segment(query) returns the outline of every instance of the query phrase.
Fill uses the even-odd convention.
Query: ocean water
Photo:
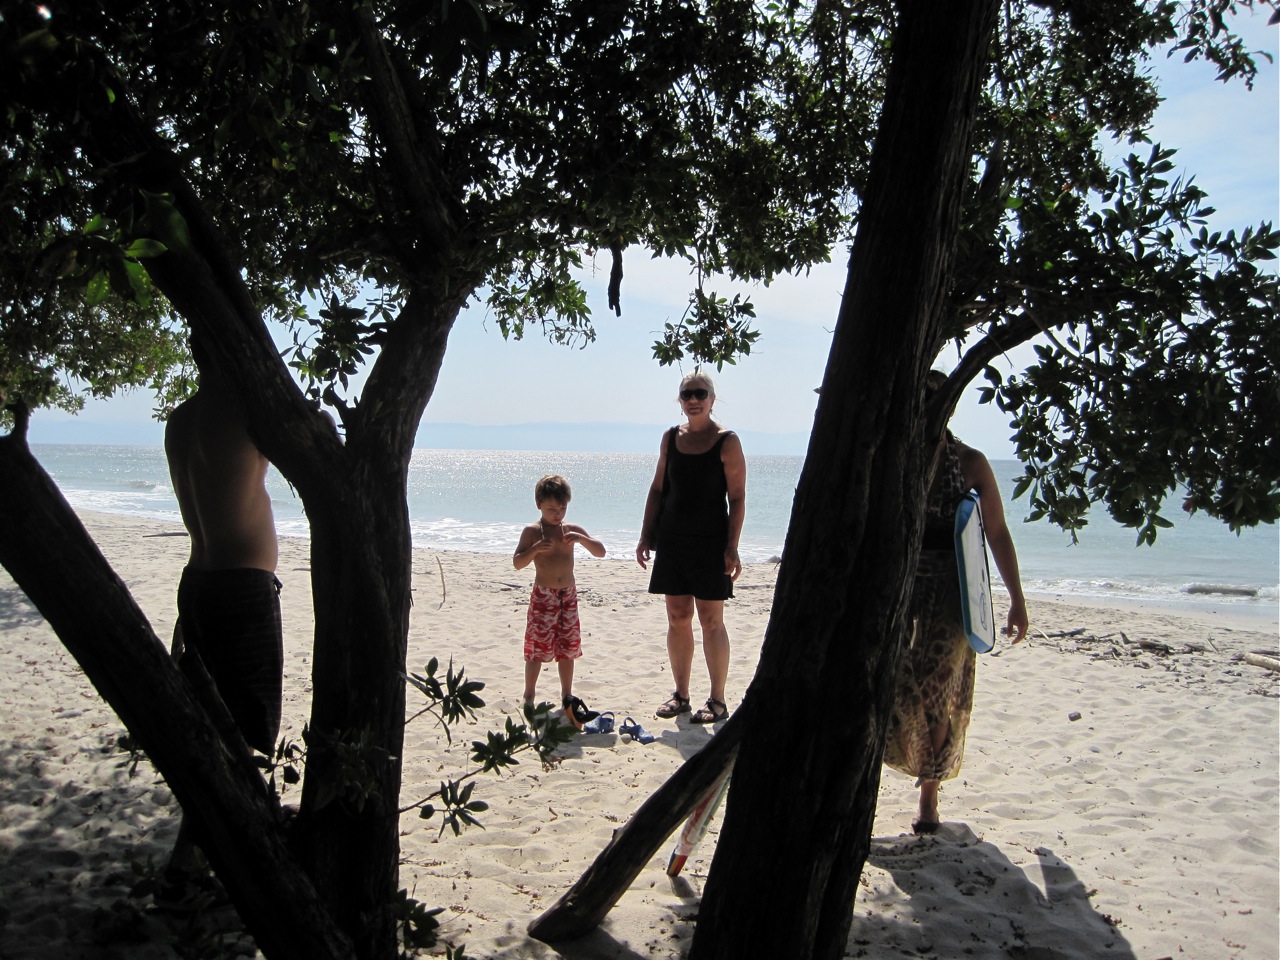
[[[1154,547],[1136,547],[1136,532],[1117,525],[1099,509],[1073,545],[1070,535],[1044,522],[1026,523],[1027,502],[1010,498],[1021,464],[997,460],[992,464],[1005,492],[1006,512],[1016,542],[1025,591],[1073,598],[1133,600],[1204,606],[1204,602],[1274,612],[1280,599],[1280,529],[1265,525],[1237,536],[1212,518],[1169,513],[1177,526],[1161,532]],[[552,471],[568,477],[574,491],[568,517],[605,543],[613,559],[631,561],[656,460],[653,454],[438,450],[417,450],[412,458],[409,481],[409,510],[415,547],[511,553],[525,524],[537,519],[532,490],[537,478]],[[34,453],[76,509],[143,516],[180,526],[162,446],[34,445]],[[745,562],[768,561],[781,553],[803,457],[748,455],[747,513],[739,550]],[[308,536],[301,502],[274,468],[267,476],[278,528],[282,536]]]

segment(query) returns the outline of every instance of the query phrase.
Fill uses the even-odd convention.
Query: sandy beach
[[[887,769],[846,955],[860,957],[1170,960],[1277,960],[1280,950],[1280,674],[1241,658],[1258,651],[1279,655],[1275,609],[1205,601],[1189,609],[1084,604],[1031,596],[1032,640],[980,658],[976,704],[963,771],[942,788],[942,830],[926,838],[910,834],[915,792],[911,780]],[[482,778],[476,792],[491,805],[479,828],[455,837],[411,812],[403,816],[401,884],[427,906],[442,906],[442,933],[474,958],[677,958],[685,955],[717,836],[716,823],[675,882],[664,874],[669,845],[653,858],[596,934],[554,948],[529,938],[524,928],[575,881],[621,824],[715,730],[652,717],[670,689],[661,598],[651,597],[628,544],[609,544],[610,559],[577,558],[584,649],[574,688],[593,708],[636,720],[657,739],[645,744],[612,734],[579,735],[551,771],[528,758],[503,776]],[[125,730],[8,575],[0,573],[0,960],[256,956],[225,907],[217,931],[155,912],[149,898],[128,895],[149,864],[162,864],[177,831],[178,807],[152,768],[117,745]],[[518,711],[523,678],[521,643],[531,570],[516,572],[505,554],[416,551],[409,670],[420,671],[431,656],[454,660],[486,685],[480,725],[460,731],[451,750],[423,723],[408,727],[402,806],[468,766],[469,740]],[[158,522],[90,513],[86,524],[163,639],[173,630],[175,589],[187,551],[186,536]],[[311,612],[306,541],[281,542],[286,657],[283,735],[298,737],[309,713]],[[770,611],[777,566],[757,563],[745,571],[725,615],[733,644],[729,705],[735,708],[755,668]],[[538,686],[547,700],[559,694],[553,669]],[[705,675],[695,663],[693,699],[705,699]],[[175,948],[204,936],[201,952]],[[761,902],[767,905],[769,878],[761,877]]]

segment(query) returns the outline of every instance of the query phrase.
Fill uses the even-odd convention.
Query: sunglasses
[[[706,399],[709,395],[709,390],[702,388],[684,389],[679,392],[679,398],[683,401],[688,401],[694,399],[701,401]]]

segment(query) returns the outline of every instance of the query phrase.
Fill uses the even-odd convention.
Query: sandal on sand
[[[690,710],[690,700],[686,697],[682,697],[674,691],[670,698],[656,709],[655,716],[661,719],[671,719]]]
[[[627,717],[624,722],[618,729],[620,735],[624,736],[628,736],[634,741],[643,744],[647,744],[652,742],[658,738],[654,735],[649,733],[630,717]]]
[[[940,822],[934,821],[917,820],[912,821],[912,830],[915,835],[927,835],[936,833],[940,826]]]
[[[706,702],[706,706],[693,713],[689,721],[696,724],[707,724],[716,723],[727,718],[728,714],[727,705],[723,702],[710,697]]]
[[[614,732],[615,716],[612,711],[604,711],[597,718],[584,724],[582,731],[585,734],[606,734]]]

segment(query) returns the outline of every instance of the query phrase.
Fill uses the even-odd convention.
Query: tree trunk
[[[404,470],[381,471],[354,469],[343,486],[344,502],[310,506],[312,579],[316,621],[313,672],[313,698],[297,850],[341,927],[354,938],[358,958],[381,960],[395,955],[395,922],[391,909],[399,878],[398,807],[402,764],[405,709],[404,673],[409,612],[411,557]]]
[[[869,184],[806,464],[799,484],[760,666],[746,696],[750,705],[768,704],[767,718],[756,708],[740,748],[725,819],[704,896],[690,956],[695,960],[765,956],[839,958],[846,947],[857,883],[868,852],[888,713],[921,531],[927,464],[921,415],[924,377],[937,350],[970,133],[996,9],[995,0],[961,0],[948,4],[904,3],[894,39],[893,58]],[[760,883],[768,878],[769,909],[760,909]],[[824,720],[815,737],[814,713]]]
[[[196,824],[198,839],[262,952],[274,959],[351,958],[351,947],[321,903],[309,879],[286,849],[280,828],[280,808],[241,744],[233,749],[198,703],[161,641],[53,483],[29,452],[21,426],[0,442],[0,560],[138,741]]]
[[[395,899],[399,866],[399,804],[404,740],[407,639],[411,599],[412,546],[407,501],[407,476],[416,427],[434,387],[461,301],[416,291],[406,303],[367,382],[360,406],[348,412],[347,444],[330,452],[323,478],[306,471],[297,477],[310,523],[312,583],[315,624],[312,715],[296,848],[341,928],[352,937],[361,960],[385,960],[396,955]],[[254,410],[255,425],[264,429],[265,411]]]

